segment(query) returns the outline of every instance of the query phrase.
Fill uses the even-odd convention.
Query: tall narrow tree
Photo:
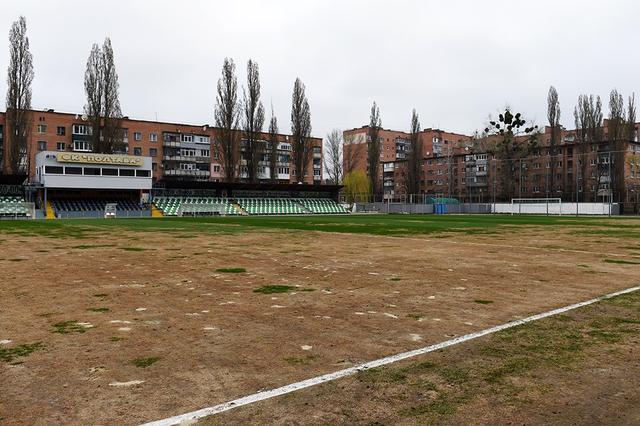
[[[30,117],[32,90],[31,86],[34,76],[32,55],[29,49],[29,40],[26,34],[27,28],[25,18],[21,16],[18,21],[14,22],[9,33],[10,49],[10,58],[8,68],[6,106],[7,137],[4,151],[5,155],[3,168],[6,174],[15,174],[29,171],[29,150],[28,143],[32,125]]]
[[[259,165],[265,150],[264,141],[261,140],[261,135],[264,122],[264,108],[260,99],[261,91],[259,76],[259,68],[257,63],[249,60],[247,66],[247,88],[243,90],[244,123],[243,123],[245,143],[245,157],[247,165],[247,175],[248,181],[254,183],[258,181],[259,177]]]
[[[87,61],[84,84],[87,101],[84,110],[86,119],[91,129],[91,147],[97,152],[103,152],[101,144],[100,131],[102,122],[104,90],[103,61],[103,56],[99,45],[94,43]]]
[[[296,172],[296,180],[299,184],[303,182],[311,159],[312,151],[309,140],[311,132],[311,116],[309,104],[306,95],[306,87],[298,77],[295,82],[292,97],[291,123],[292,139],[292,151],[293,161]]]
[[[278,174],[277,171],[278,159],[279,154],[278,151],[278,143],[279,145],[278,136],[278,127],[277,118],[274,113],[273,106],[271,104],[271,116],[269,126],[269,152],[270,150],[269,160],[270,176],[273,183],[277,182],[277,178]]]
[[[343,138],[341,130],[334,129],[327,135],[324,156],[324,165],[329,181],[333,184],[337,185],[341,183],[343,178]]]
[[[87,101],[85,108],[85,114],[92,133],[91,139],[92,151],[100,153],[124,152],[124,136],[121,128],[122,114],[119,99],[119,86],[118,77],[115,67],[113,48],[110,40],[107,36],[101,49],[97,44],[93,45],[87,62],[84,85]]]
[[[624,162],[626,146],[626,124],[625,113],[624,96],[615,89],[610,92],[608,130],[607,128],[609,147],[610,155],[610,159],[613,163],[611,165],[607,164],[607,169],[612,169],[613,171],[609,177],[610,191],[614,191],[614,197],[618,198],[623,193],[625,184],[624,181]],[[608,176],[608,170],[601,173]]]
[[[379,136],[382,125],[379,108],[374,100],[370,113],[370,119],[367,140],[367,152],[368,172],[370,184],[370,190],[374,196],[379,190],[379,177],[381,145],[380,137]]]
[[[552,196],[556,191],[557,182],[555,181],[558,150],[561,129],[560,126],[560,119],[561,113],[557,90],[552,86],[551,86],[548,93],[547,102],[547,116],[550,128],[549,155],[549,161],[551,166],[548,172],[549,174],[547,181],[547,197],[551,192]]]
[[[415,109],[413,109],[412,113],[410,129],[409,144],[407,152],[406,170],[405,177],[405,186],[407,194],[418,194],[420,190],[421,167],[423,158],[422,141],[420,136],[421,128],[419,117]]]
[[[118,75],[116,71],[113,50],[110,38],[106,38],[104,42],[102,50],[103,58],[103,114],[104,123],[103,132],[103,140],[104,152],[112,153],[115,152],[124,152],[123,131],[121,127],[122,123],[122,115],[119,97],[119,86]]]
[[[217,84],[217,95],[214,116],[216,125],[218,130],[214,138],[214,150],[222,162],[224,177],[226,182],[234,182],[236,175],[238,160],[237,140],[236,130],[238,126],[239,112],[237,89],[237,79],[235,75],[235,65],[232,59],[225,58],[222,69],[222,75]]]

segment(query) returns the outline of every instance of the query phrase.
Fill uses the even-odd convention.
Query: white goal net
[[[226,206],[223,204],[210,204],[188,203],[182,203],[178,211],[178,216],[210,216],[225,215],[226,211]]]
[[[561,198],[515,198],[511,200],[511,214],[535,214],[558,215],[562,215],[562,202]]]

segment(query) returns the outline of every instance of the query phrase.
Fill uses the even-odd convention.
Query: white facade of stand
[[[36,155],[36,175],[35,180],[45,188],[72,189],[85,189],[150,190],[152,186],[152,162],[150,157],[138,157],[122,155],[88,154],[78,154],[74,157],[75,153],[43,151]],[[95,160],[83,162],[83,158]],[[98,169],[100,174],[92,174]],[[79,168],[82,174],[77,174]],[[59,159],[59,154],[64,156]],[[69,158],[73,158],[70,162]]]

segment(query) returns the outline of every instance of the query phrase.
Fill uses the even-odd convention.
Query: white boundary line
[[[143,426],[163,426],[176,425],[206,417],[246,405],[294,392],[309,387],[353,375],[361,371],[393,363],[442,349],[487,335],[569,311],[621,295],[639,291],[640,286],[637,286],[578,303],[528,317],[462,336],[436,344],[386,357],[352,367],[269,390],[263,391],[224,403],[176,416],[143,424]]]

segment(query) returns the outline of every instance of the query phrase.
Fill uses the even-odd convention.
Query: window
[[[103,168],[102,171],[102,175],[105,176],[118,176],[118,169],[110,168]]]
[[[84,175],[97,176],[101,175],[101,169],[99,168],[89,167],[85,167],[83,173]]]
[[[37,133],[42,134],[46,133],[47,125],[45,124],[38,124],[37,127]]]
[[[158,164],[156,163],[152,163],[152,170],[154,171],[158,170],[157,169]]]
[[[194,149],[181,149],[181,156],[190,157],[197,155],[196,154],[196,150]]]
[[[48,148],[47,147],[46,141],[38,141],[38,150],[40,151],[44,151]]]
[[[142,148],[140,147],[134,147],[133,154],[135,156],[141,156],[142,154]]]
[[[75,135],[92,135],[92,130],[90,126],[78,124],[74,124],[72,128],[72,133]]]
[[[184,142],[193,142],[193,135],[189,135],[183,134],[181,136],[181,141]]]
[[[135,175],[135,170],[131,169],[119,169],[119,172],[120,176],[131,176],[131,177]]]
[[[142,139],[142,133],[140,132],[134,132],[134,140],[137,141],[141,141]]]
[[[150,177],[150,171],[148,170],[136,170],[136,176],[139,177]]]
[[[66,133],[66,128],[63,126],[57,126],[56,135],[60,136],[64,136]]]
[[[221,170],[221,166],[219,165],[214,165],[213,168],[214,173],[219,173]]]
[[[149,154],[152,158],[153,157],[157,156],[157,149],[155,148],[150,148],[149,150]]]
[[[157,133],[153,132],[149,134],[149,138],[150,142],[157,142],[158,138],[158,137]]]
[[[82,173],[82,167],[71,167],[67,166],[69,167],[65,167],[65,174],[77,175],[81,175]]]
[[[180,165],[180,169],[183,170],[194,170],[196,169],[195,164],[187,163],[181,163]]]
[[[201,150],[200,156],[205,157],[209,157],[210,155],[210,150],[202,149],[204,150]]]
[[[65,142],[57,142],[56,147],[57,150],[60,151],[64,151],[66,150],[66,146]]]
[[[45,166],[45,173],[48,174],[63,174],[63,167],[59,166]]]
[[[73,142],[73,147],[74,151],[83,151],[87,152],[90,151],[90,145],[88,141],[77,140]]]

